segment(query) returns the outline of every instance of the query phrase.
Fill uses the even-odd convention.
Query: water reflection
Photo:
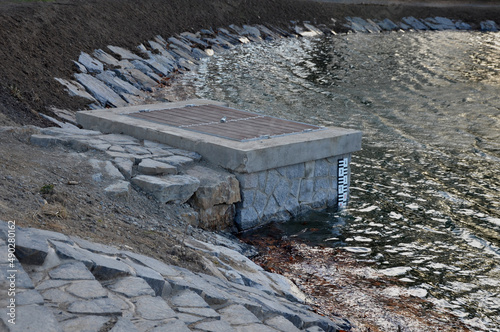
[[[361,34],[337,36],[320,39],[285,40],[274,44],[255,44],[218,56],[203,64],[198,75],[191,76],[181,83],[195,88],[198,97],[225,101],[234,107],[321,125],[334,125],[362,130],[364,134],[363,149],[352,158],[351,206],[343,213],[323,212],[303,217],[279,227],[286,237],[302,238],[312,244],[340,248],[356,254],[359,260],[373,263],[379,271],[409,284],[411,289],[425,290],[425,297],[443,308],[448,308],[476,330],[500,331],[500,101],[499,96],[500,34],[471,32],[426,32],[422,33]],[[327,274],[329,269],[316,272]]]

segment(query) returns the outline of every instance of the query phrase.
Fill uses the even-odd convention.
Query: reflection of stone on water
[[[453,313],[423,298],[428,294],[424,288],[408,287],[412,280],[408,279],[399,279],[392,275],[399,275],[397,268],[385,272],[374,269],[370,261],[362,262],[351,253],[338,248],[312,247],[300,242],[296,237],[292,239],[280,239],[277,233],[265,237],[260,233],[243,239],[258,247],[260,254],[253,260],[269,271],[279,273],[291,279],[307,296],[307,304],[320,314],[326,316],[339,316],[347,318],[353,326],[353,331],[470,331]]]

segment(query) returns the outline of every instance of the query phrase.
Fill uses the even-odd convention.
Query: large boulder
[[[171,175],[163,177],[150,176],[146,175],[140,175],[132,178],[132,183],[153,196],[161,203],[166,203],[170,202],[177,203],[184,203],[193,195],[200,185],[200,181],[195,177],[188,175]]]

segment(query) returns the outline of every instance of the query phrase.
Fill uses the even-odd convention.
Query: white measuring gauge
[[[338,209],[342,209],[347,206],[348,198],[348,189],[349,185],[348,172],[348,165],[349,161],[347,156],[346,158],[340,159],[338,161]]]

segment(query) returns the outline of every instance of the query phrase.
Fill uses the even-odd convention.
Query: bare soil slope
[[[341,30],[341,22],[347,16],[358,16],[368,18],[390,18],[396,20],[409,15],[417,17],[444,16],[474,23],[487,19],[500,21],[500,8],[469,7],[460,5],[469,1],[456,0],[456,6],[441,8],[423,6],[419,0],[415,7],[410,0],[386,5],[370,4],[350,4],[305,0],[171,0],[62,0],[50,2],[22,2],[10,0],[0,0],[0,125],[11,124],[47,124],[36,114],[40,112],[47,113],[50,106],[75,110],[85,107],[84,101],[69,97],[54,77],[71,78],[74,70],[72,60],[77,60],[81,51],[90,52],[97,48],[104,48],[110,44],[132,48],[158,34],[167,37],[183,31],[197,31],[202,28],[226,26],[230,24],[261,23],[270,23],[281,26],[287,26],[291,20],[305,20],[333,25],[332,18],[337,19],[336,29]]]

